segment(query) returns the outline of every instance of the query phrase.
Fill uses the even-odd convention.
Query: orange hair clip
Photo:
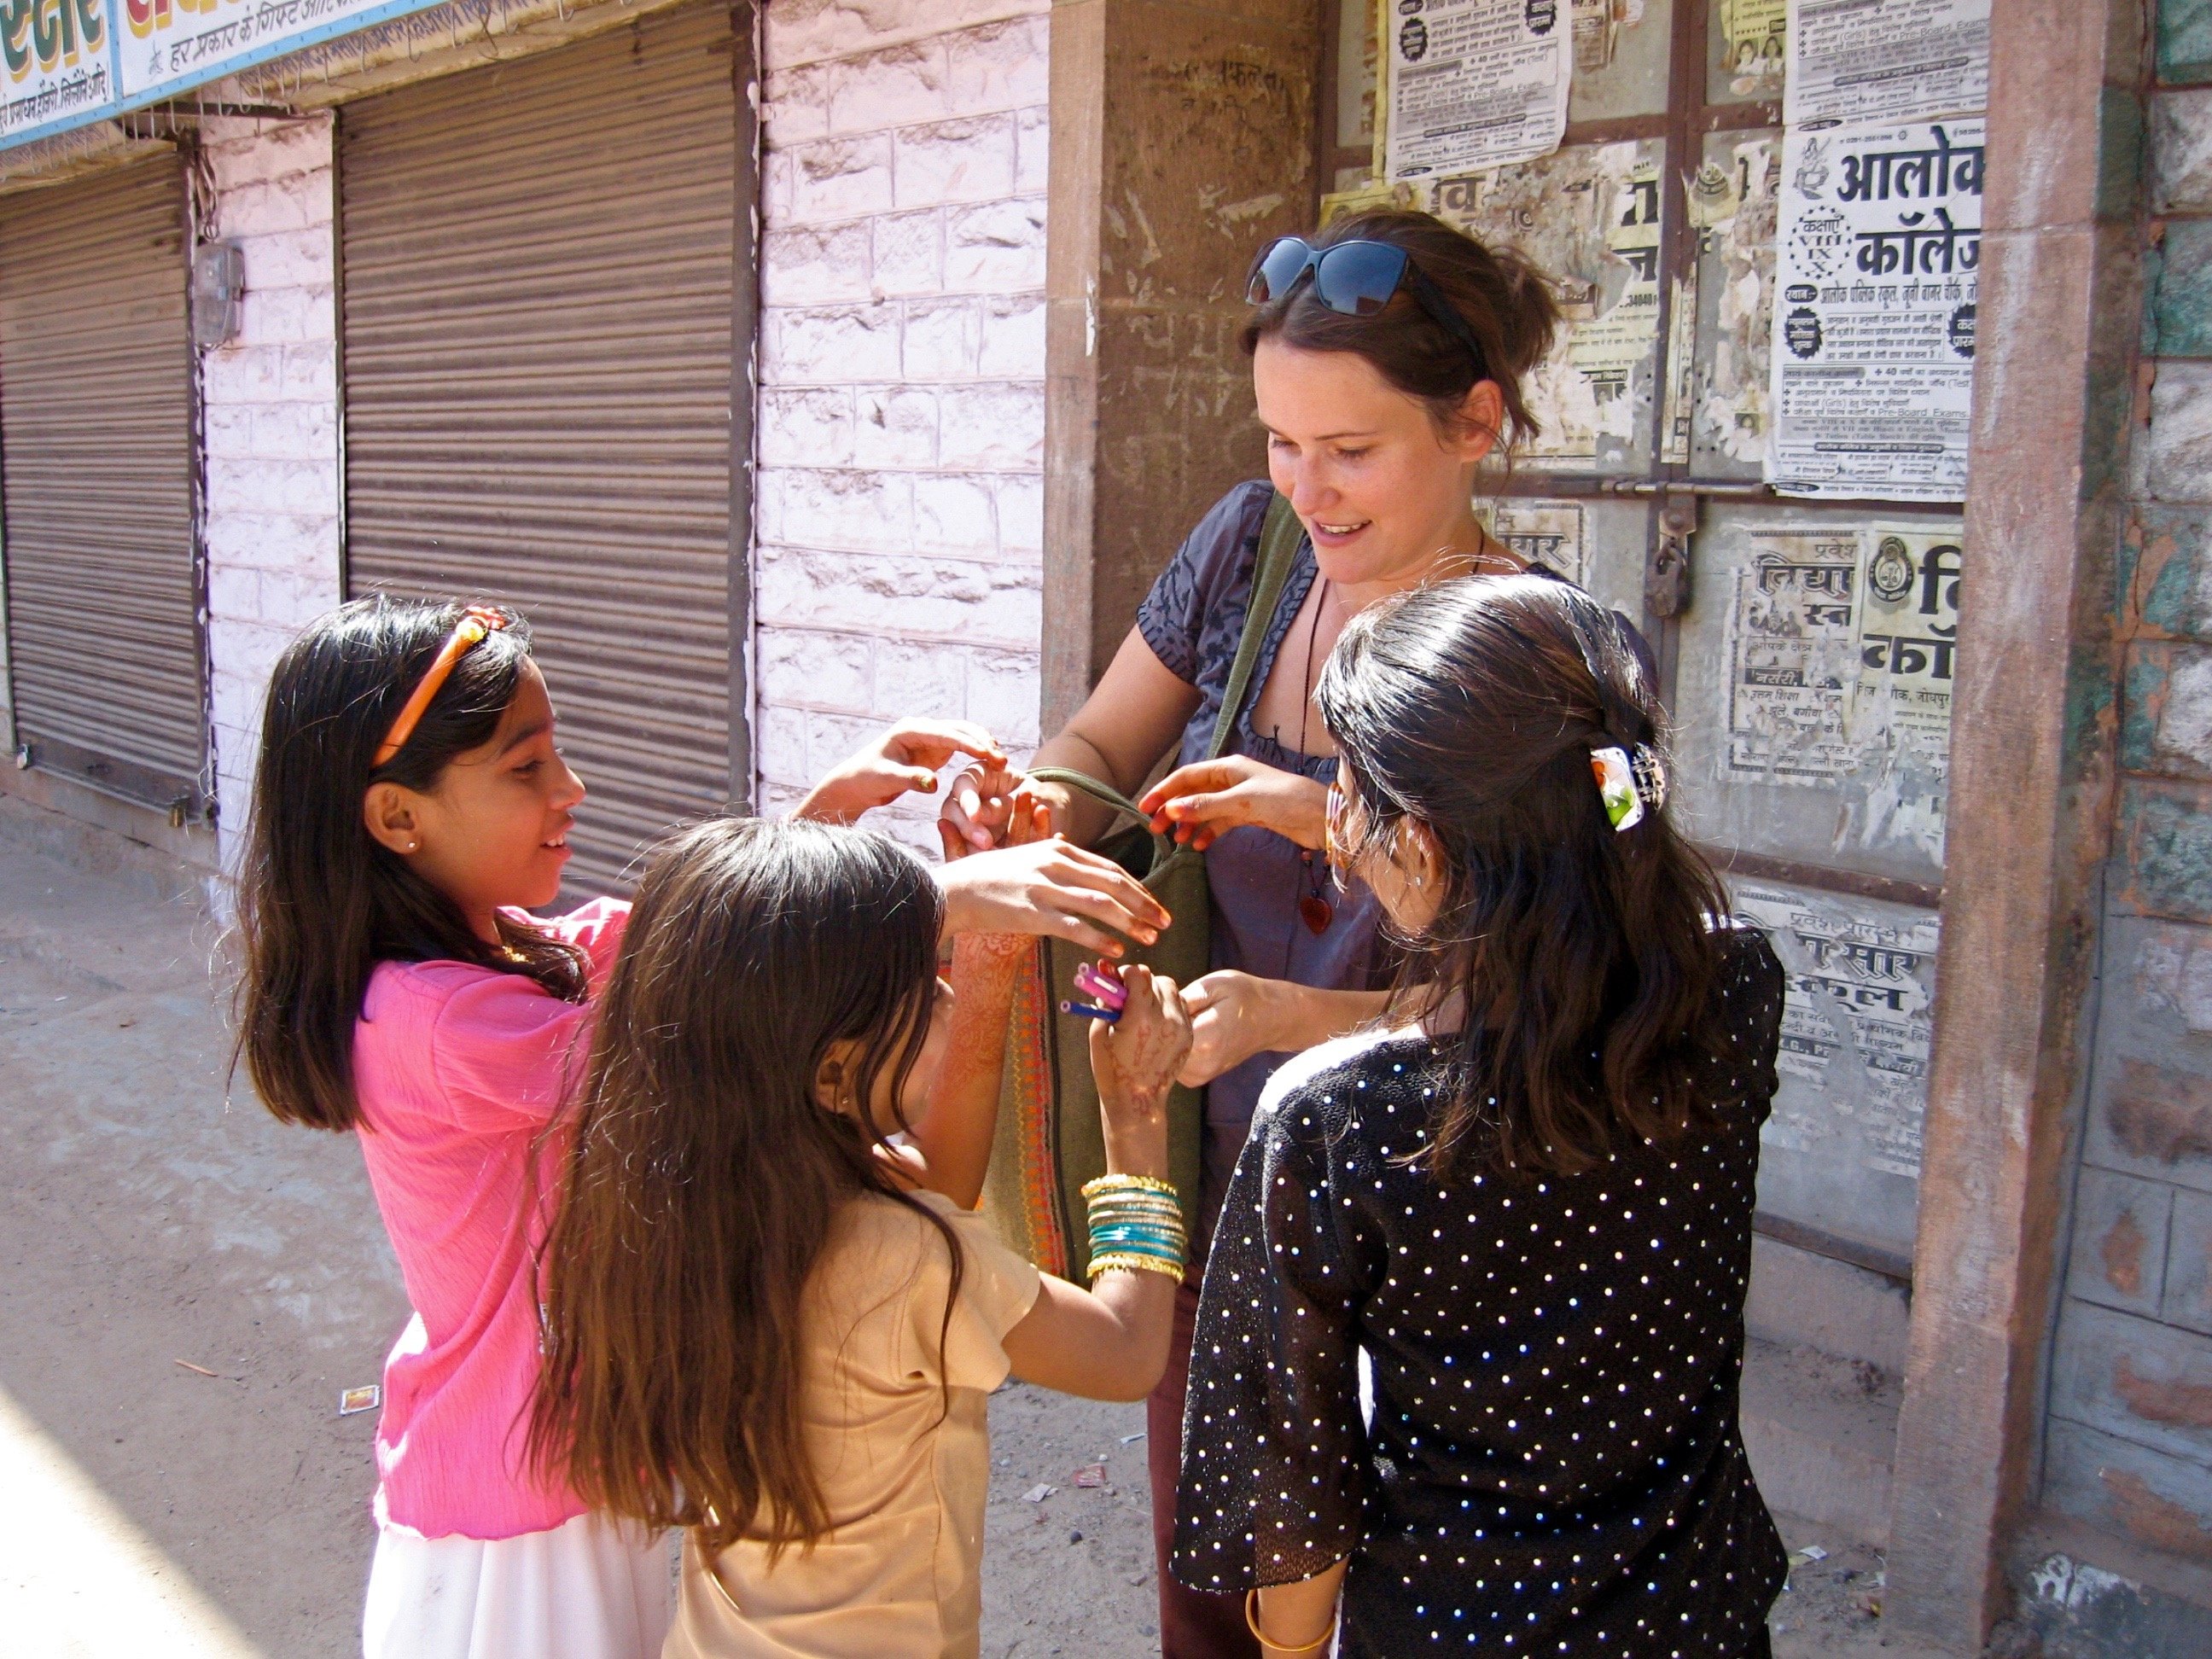
[[[470,606],[453,630],[398,714],[375,755],[372,768],[380,768],[395,757],[410,738],[420,720],[461,657],[490,634],[508,628],[510,620],[502,611],[483,606]]]

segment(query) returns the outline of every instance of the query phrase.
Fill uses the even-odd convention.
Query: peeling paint
[[[2131,1058],[2123,1062],[2122,1080],[2106,1111],[2115,1139],[2130,1155],[2171,1165],[2184,1159],[2212,1156],[2212,1079]]]

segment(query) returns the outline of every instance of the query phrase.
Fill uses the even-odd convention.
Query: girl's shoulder
[[[1255,1111],[1253,1136],[1314,1146],[1337,1144],[1355,1123],[1357,1098],[1369,1089],[1421,1067],[1431,1051],[1426,1037],[1409,1027],[1371,1029],[1331,1040],[1295,1055],[1272,1075]]]

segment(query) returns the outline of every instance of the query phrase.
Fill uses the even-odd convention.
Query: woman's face
[[[1470,519],[1474,468],[1489,453],[1502,416],[1495,384],[1482,382],[1469,395],[1467,422],[1456,437],[1441,434],[1425,404],[1391,386],[1367,359],[1348,351],[1308,351],[1270,337],[1261,341],[1254,356],[1254,380],[1258,416],[1268,433],[1269,473],[1276,489],[1290,499],[1310,536],[1322,575],[1340,586],[1419,579],[1441,550],[1464,538]]]

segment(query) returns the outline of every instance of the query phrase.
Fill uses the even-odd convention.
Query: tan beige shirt
[[[981,1562],[989,1453],[985,1398],[1009,1373],[1001,1339],[1030,1310],[1039,1291],[1038,1270],[1000,1243],[981,1218],[930,1193],[920,1195],[951,1223],[963,1246],[964,1277],[945,1331],[951,1256],[939,1234],[922,1218],[891,1200],[871,1195],[850,1204],[808,1286],[803,1412],[809,1446],[835,1527],[810,1549],[787,1548],[770,1567],[765,1546],[743,1540],[708,1563],[687,1539],[679,1612],[662,1659],[967,1659],[979,1651]]]

